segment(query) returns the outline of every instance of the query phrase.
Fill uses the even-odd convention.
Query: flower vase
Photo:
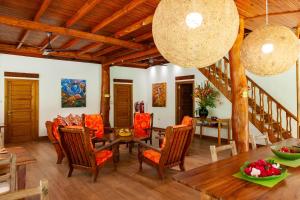
[[[203,119],[207,118],[208,114],[209,113],[207,108],[205,107],[200,107],[198,110],[198,114],[201,119]]]

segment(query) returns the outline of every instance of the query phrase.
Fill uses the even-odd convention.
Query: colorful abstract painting
[[[152,106],[155,107],[166,107],[166,83],[156,83],[152,85]]]
[[[61,82],[61,98],[62,106],[63,108],[72,107],[86,107],[86,80],[72,79],[62,79]]]

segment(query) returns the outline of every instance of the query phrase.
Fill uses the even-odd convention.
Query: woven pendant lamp
[[[295,64],[300,52],[299,46],[299,42],[295,34],[288,28],[283,26],[275,25],[268,25],[261,28],[255,30],[247,36],[242,45],[241,52],[241,61],[244,67],[251,72],[257,75],[264,76],[274,75],[282,73],[288,70]]]
[[[239,23],[239,15],[235,4],[233,0],[161,0],[154,14],[152,31],[153,33],[154,41],[159,51],[165,59],[174,64],[184,67],[206,67],[216,62],[224,56],[228,52],[235,42],[238,33]]]
[[[291,68],[295,63],[299,56],[300,50],[299,42],[295,34],[288,28],[284,26],[276,25],[269,25],[269,19],[268,15],[269,11],[268,0],[266,0],[266,25],[262,27],[255,30],[247,36],[242,45],[241,50],[241,62],[246,69],[253,73],[257,75],[264,76],[276,75],[284,72]]]

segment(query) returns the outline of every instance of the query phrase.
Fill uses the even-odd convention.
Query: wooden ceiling
[[[141,68],[146,68],[150,66],[167,62],[159,53],[154,44],[151,31],[151,26],[153,15],[160,0],[0,0],[0,52],[19,55],[81,61]],[[298,26],[300,22],[300,0],[269,0],[270,24],[279,24],[294,28]],[[250,30],[257,28],[265,23],[265,0],[235,0],[240,14],[246,21],[245,27]],[[51,42],[51,46],[56,51],[45,54],[45,50],[49,49],[49,39]],[[51,36],[47,37],[47,32],[51,32]]]

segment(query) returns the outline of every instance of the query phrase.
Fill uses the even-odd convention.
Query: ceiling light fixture
[[[238,33],[239,25],[239,16],[234,0],[161,0],[155,12],[153,20],[152,29],[154,41],[159,51],[165,59],[174,64],[184,67],[205,67],[215,63],[228,53],[235,41]]]

